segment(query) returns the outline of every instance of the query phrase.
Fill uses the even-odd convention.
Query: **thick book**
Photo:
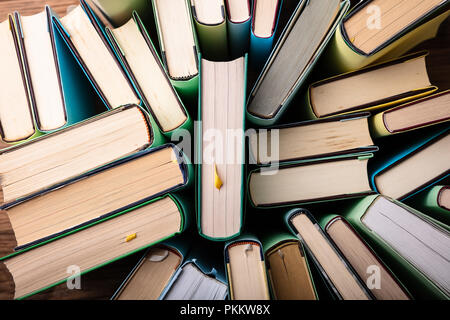
[[[368,118],[371,113],[358,113],[358,114],[335,117],[282,125],[270,127],[266,130],[263,129],[250,134],[249,139],[249,151],[252,161],[259,165],[264,165],[269,163],[286,162],[324,157],[331,157],[346,154],[361,154],[371,152],[376,152],[378,149],[374,144],[370,134]]]
[[[310,254],[314,263],[319,270],[320,274],[334,298],[342,300],[369,300],[373,298],[364,283],[342,254],[340,252],[329,237],[323,230],[310,212],[304,209],[294,209],[285,214],[285,220],[291,232],[299,238],[305,248]]]
[[[0,207],[7,216],[11,225],[17,245],[16,250],[50,239],[97,220],[138,204],[165,193],[177,190],[189,183],[189,164],[179,148],[173,145],[168,144],[158,147],[144,150],[113,162],[52,187],[31,197]]]
[[[165,0],[152,0],[154,14],[161,53],[161,59],[171,82],[181,96],[189,98],[197,96],[199,78],[198,55],[199,49],[191,12],[191,8],[189,0],[164,1]]]
[[[250,65],[258,71],[263,67],[272,50],[274,40],[280,14],[282,7],[283,0],[253,0],[253,15],[251,27],[249,57]]]
[[[122,69],[120,64],[99,27],[91,10],[84,0],[81,0],[79,5],[74,8],[65,16],[60,18],[55,15],[52,18],[56,29],[59,33],[84,72],[100,97],[105,105],[110,109],[129,104],[140,104],[140,100],[137,95],[130,80]]]
[[[401,56],[420,43],[424,41],[435,37],[441,24],[449,17],[449,0],[419,0],[405,1],[377,0],[363,1],[356,5],[339,26],[327,52],[325,55],[337,72],[348,72],[371,64],[378,61]]]
[[[89,0],[96,6],[104,13],[114,26],[119,26],[127,22],[131,17],[134,11],[138,12],[140,15],[147,13],[151,10],[150,6],[149,1],[145,0],[129,0],[125,1],[117,0]]]
[[[51,187],[78,176],[108,163],[149,147],[160,145],[162,141],[155,136],[147,114],[140,107],[131,105],[112,110],[74,125],[7,149],[0,151],[0,206],[4,206],[24,199]]]
[[[2,140],[8,143],[16,142],[64,127],[68,123],[68,119],[60,71],[60,67],[56,48],[54,28],[51,20],[52,12],[49,6],[45,6],[42,12],[29,16],[21,16],[17,11],[0,24],[2,32],[0,38],[2,50],[2,70],[9,75],[1,85],[0,116],[0,131]]]
[[[249,120],[258,125],[271,125],[275,123],[286,109],[312,70],[350,5],[349,1],[331,0],[303,0],[298,5],[263,68],[250,94],[247,104],[247,116]]]
[[[321,118],[341,114],[384,109],[426,96],[436,91],[438,88],[432,84],[433,80],[429,75],[430,63],[427,52],[418,52],[386,62],[326,79],[312,84],[308,91],[308,102],[306,110],[310,118]]]
[[[415,208],[427,215],[449,226],[450,226],[450,185],[436,185],[423,191],[412,197],[407,200],[406,204],[410,206]]]
[[[358,201],[344,216],[388,265],[406,287],[413,297],[419,299],[450,299],[450,271],[449,256],[450,236],[449,229],[441,226],[425,215],[402,203],[380,195],[374,195]]]
[[[352,266],[362,280],[364,280],[368,288],[377,300],[409,300],[410,298],[406,290],[391,271],[381,260],[371,248],[366,243],[362,238],[342,216],[332,215],[326,215],[320,219],[320,224],[324,230]]]
[[[180,129],[191,129],[191,119],[182,102],[171,82],[142,21],[137,13],[133,12],[132,18],[120,27],[114,28],[110,25],[103,25],[96,19],[99,28],[104,28],[107,39],[129,78],[131,79],[134,86],[139,95],[163,134],[170,137],[175,130]]]
[[[285,232],[270,232],[261,236],[271,294],[272,298],[278,300],[319,300],[311,273],[309,263],[302,243],[294,236]]]
[[[198,230],[201,235],[211,240],[224,240],[239,235],[243,226],[244,207],[245,153],[245,99],[247,67],[247,56],[227,62],[217,62],[201,59],[201,71],[199,100],[198,157],[202,163],[198,165],[196,193]]]
[[[229,290],[229,296],[231,300],[270,300],[270,296],[266,270],[262,245],[256,237],[249,235],[243,235],[237,239],[229,242],[225,244],[224,251],[226,272]]]
[[[225,3],[227,11],[227,28],[229,48],[231,58],[236,58],[243,55],[248,52],[250,37],[250,33],[252,18],[252,0],[225,0]]]
[[[375,137],[381,137],[410,131],[450,121],[450,89],[421,99],[420,99],[392,108],[372,116],[370,120],[372,131]]]
[[[220,61],[227,60],[229,55],[227,33],[227,18],[224,0],[191,0],[192,13],[200,45],[202,55],[207,59]]]
[[[178,270],[183,264],[190,249],[190,247],[183,235],[169,239],[149,248],[143,255],[136,265],[113,295],[110,300],[158,300],[161,296],[166,288],[171,282]]]
[[[419,141],[403,151],[389,158],[378,159],[378,166],[371,171],[371,183],[375,191],[381,194],[400,200],[404,200],[449,176],[450,172],[450,131],[447,127],[445,130],[424,139],[424,141]]]
[[[250,204],[254,207],[263,209],[267,208],[282,207],[310,203],[325,202],[366,196],[374,193],[370,184],[368,169],[368,161],[373,157],[372,153],[365,154],[345,155],[284,163],[276,167],[267,168],[263,167],[251,171],[248,178],[248,196]]]
[[[101,219],[70,233],[38,245],[0,259],[0,263],[6,267],[14,283],[14,299],[22,299],[39,292],[64,282],[70,276],[68,266],[77,266],[82,274],[101,267],[173,236],[184,231],[189,213],[184,211],[182,204],[174,197],[170,195],[165,195],[142,204],[117,212],[113,215]]]

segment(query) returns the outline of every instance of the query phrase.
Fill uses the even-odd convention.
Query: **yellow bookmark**
[[[220,190],[223,184],[223,183],[220,178],[218,174],[216,165],[214,165],[214,172],[215,170],[214,179],[214,184],[217,189]]]
[[[128,242],[134,240],[137,236],[135,232],[134,234],[132,234],[126,237],[126,242]]]

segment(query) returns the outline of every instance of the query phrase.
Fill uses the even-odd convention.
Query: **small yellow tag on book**
[[[135,232],[134,234],[132,234],[126,237],[126,242],[128,242],[134,240],[137,236]]]
[[[220,190],[223,184],[223,183],[220,178],[218,174],[216,165],[214,165],[214,184],[217,189]]]

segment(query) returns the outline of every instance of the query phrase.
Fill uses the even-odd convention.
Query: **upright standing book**
[[[349,1],[331,0],[303,0],[298,5],[266,63],[250,94],[247,105],[248,119],[258,125],[272,125],[279,119],[312,70],[350,5]]]
[[[214,60],[224,60],[228,59],[227,21],[224,0],[191,0],[192,13],[200,44],[202,56],[207,59]]]
[[[408,199],[407,204],[417,209],[427,215],[449,226],[450,226],[450,185],[436,185],[423,191],[412,197]]]
[[[239,234],[243,226],[244,204],[244,191],[245,123],[245,100],[247,56],[228,62],[214,62],[203,59],[201,61],[201,78],[199,100],[199,139],[198,158],[201,162],[197,171],[197,199],[198,227],[200,234],[208,239],[219,240],[228,239]]]
[[[251,0],[225,0],[227,12],[227,28],[229,47],[230,53],[232,58],[236,58],[243,55],[248,52],[252,15]]]

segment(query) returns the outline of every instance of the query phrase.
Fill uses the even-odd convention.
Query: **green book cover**
[[[450,208],[441,203],[441,198],[444,194],[450,192],[450,187],[447,185],[438,185],[427,189],[410,198],[404,201],[405,203],[413,207],[418,209],[425,214],[447,225],[450,225]]]
[[[377,253],[383,261],[385,261],[412,295],[415,299],[449,299],[449,294],[444,291],[440,288],[412,263],[404,256],[394,249],[382,238],[375,232],[367,227],[362,220],[363,217],[377,199],[383,198],[406,210],[417,217],[424,220],[434,227],[444,231],[448,234],[449,230],[438,224],[418,211],[398,201],[378,195],[372,195],[364,198],[354,203],[344,216],[346,219]]]

